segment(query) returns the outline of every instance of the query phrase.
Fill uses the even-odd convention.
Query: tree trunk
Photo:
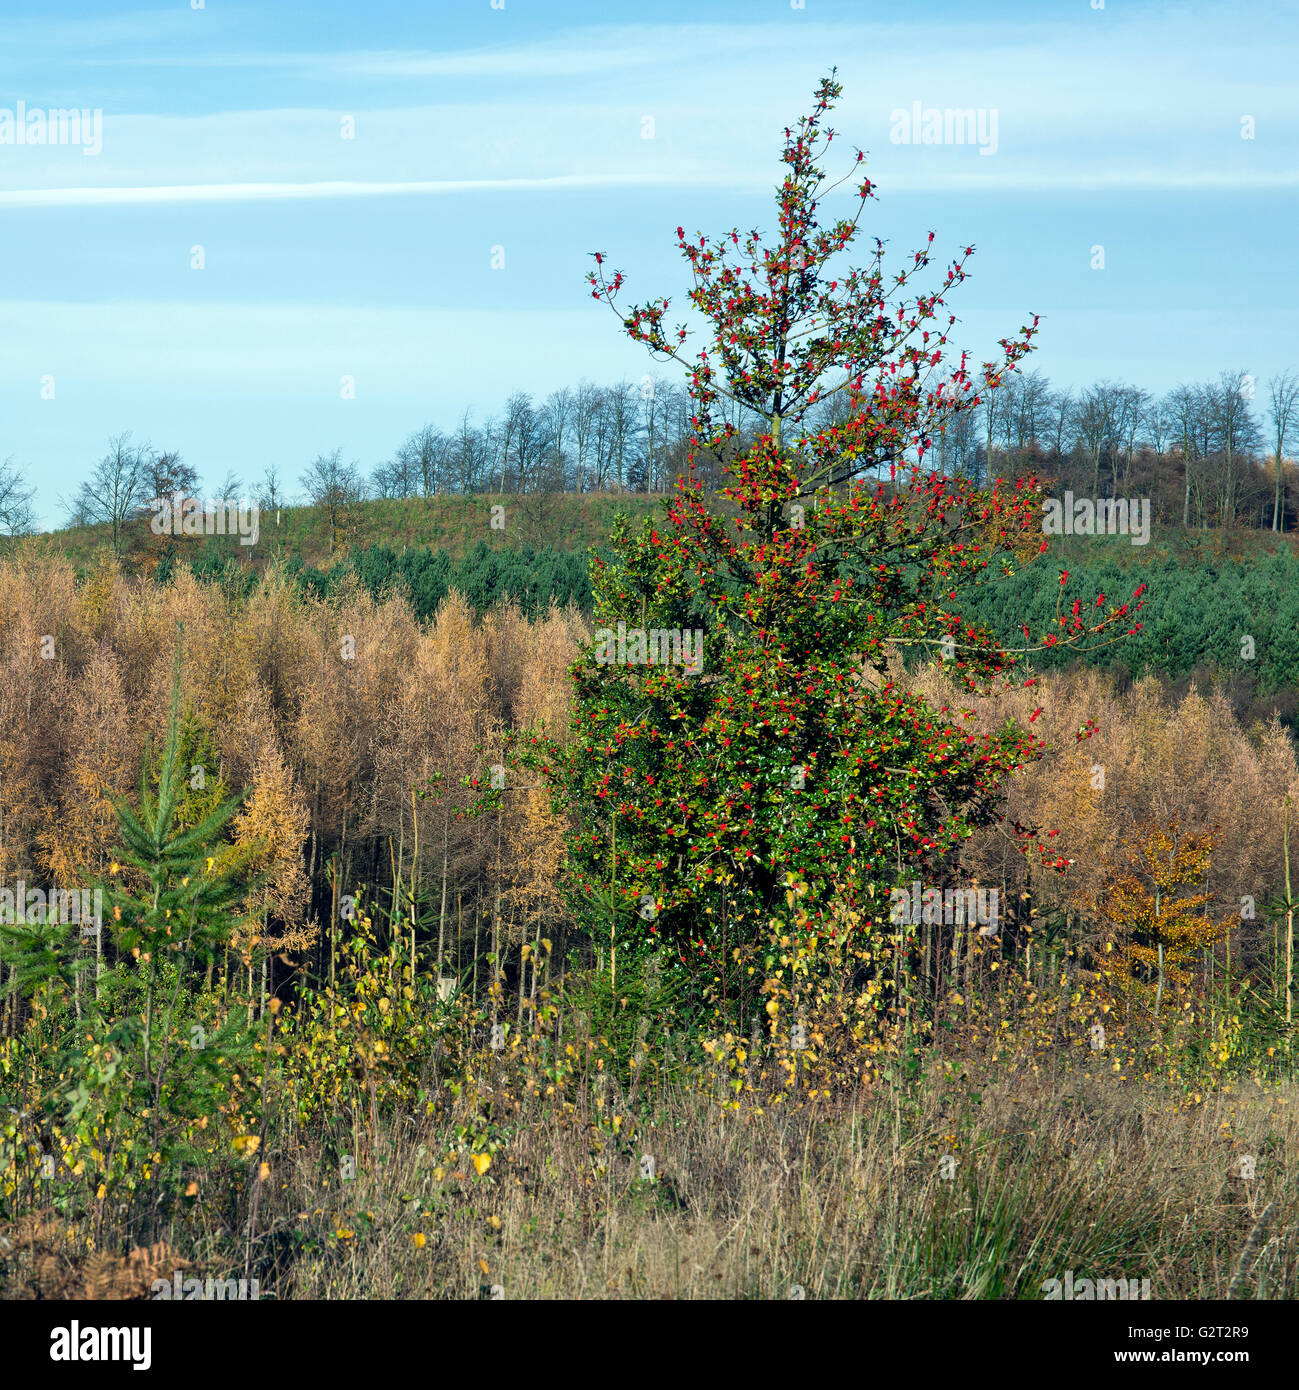
[[[447,908],[448,884],[449,836],[447,819],[444,812],[444,836],[442,870],[442,882],[437,960],[437,971],[439,978],[442,972]]]
[[[1288,844],[1288,815],[1290,803],[1288,796],[1283,811],[1283,830],[1287,915],[1285,988],[1285,1009],[1287,1028],[1292,1022],[1293,986],[1293,958],[1294,936],[1293,928],[1294,910],[1291,888],[1290,863]]]

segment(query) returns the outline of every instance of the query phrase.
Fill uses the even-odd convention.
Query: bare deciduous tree
[[[33,500],[37,489],[26,487],[23,473],[13,463],[11,459],[6,459],[0,466],[0,529],[10,536],[26,533],[32,529],[34,519]]]
[[[1269,403],[1275,459],[1275,487],[1271,530],[1280,532],[1284,526],[1284,509],[1282,501],[1282,470],[1285,441],[1299,404],[1299,377],[1287,370],[1269,381]]]
[[[1235,521],[1238,486],[1236,467],[1238,456],[1256,443],[1257,431],[1250,409],[1252,377],[1242,370],[1221,373],[1217,382],[1209,388],[1208,403],[1212,424],[1223,462],[1223,474],[1220,515],[1222,524],[1228,526]]]
[[[243,496],[243,481],[232,469],[228,469],[218,489],[218,500],[225,504],[242,500]]]
[[[280,476],[278,466],[272,462],[264,472],[260,498],[260,505],[268,511],[278,510],[282,506],[285,499],[280,486]]]
[[[148,445],[132,445],[130,433],[126,432],[110,439],[107,453],[95,467],[89,479],[82,483],[68,509],[70,517],[88,524],[105,524],[109,527],[114,553],[120,557],[123,549],[125,526],[141,505],[151,499],[145,495],[148,488],[150,467],[154,457]]]
[[[1091,464],[1093,495],[1100,497],[1099,480],[1101,461],[1107,455],[1112,456],[1116,443],[1122,387],[1109,381],[1104,381],[1088,388],[1082,393],[1074,417],[1074,424]]]
[[[175,451],[166,451],[156,454],[149,453],[144,460],[144,487],[146,508],[156,499],[169,499],[178,493],[185,497],[195,496],[199,488],[199,479],[195,469],[184,462],[181,455]]]
[[[329,529],[330,554],[332,554],[349,529],[351,513],[357,502],[363,500],[365,493],[358,462],[343,463],[341,449],[335,449],[331,454],[318,456],[302,475],[302,484],[312,505],[324,511]]]

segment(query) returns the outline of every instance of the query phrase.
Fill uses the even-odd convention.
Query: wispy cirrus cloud
[[[766,181],[759,174],[747,179],[734,175],[695,174],[668,175],[609,173],[520,178],[383,181],[327,180],[299,183],[276,182],[140,186],[96,186],[0,190],[0,207],[31,208],[138,206],[169,204],[352,199],[431,196],[499,192],[559,193],[581,189],[708,187],[759,191]],[[902,174],[890,180],[891,191],[909,193],[932,191],[999,192],[1102,192],[1129,189],[1176,191],[1283,190],[1299,187],[1299,170],[1203,172],[1150,169],[1085,173],[1050,171],[993,171],[989,174],[935,171],[932,176]]]
[[[519,178],[407,181],[355,181],[341,180],[298,183],[244,183],[141,186],[134,187],[92,186],[0,191],[0,206],[20,207],[119,206],[181,203],[343,199],[438,195],[479,192],[520,191],[560,191],[587,188],[677,184],[677,180],[612,174],[608,175],[571,175],[542,178]]]

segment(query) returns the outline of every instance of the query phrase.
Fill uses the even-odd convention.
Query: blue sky
[[[831,121],[845,147],[862,146],[879,194],[862,226],[902,256],[934,229],[941,258],[975,243],[970,279],[953,298],[960,344],[981,360],[1036,311],[1044,318],[1034,365],[1060,384],[1125,378],[1154,391],[1237,367],[1265,378],[1298,362],[1299,282],[1293,262],[1299,195],[1296,7],[1080,0],[970,4],[661,0],[653,6],[550,0],[372,0],[368,3],[170,3],[149,8],[62,0],[50,16],[1,0],[0,112],[72,107],[102,110],[102,149],[0,144],[0,453],[29,468],[47,526],[116,432],[181,452],[211,487],[230,469],[253,483],[273,461],[292,482],[315,454],[340,447],[370,470],[414,427],[497,411],[509,393],[660,372],[583,288],[592,249],[628,273],[628,302],[664,294],[683,304],[687,278],[672,230],[771,229],[782,127],[805,110],[820,75],[836,63],[845,94]],[[997,148],[895,143],[892,113],[914,105],[997,112]],[[342,377],[354,377],[356,399],[341,399]],[[1094,245],[1105,247],[1105,269],[1091,269]]]

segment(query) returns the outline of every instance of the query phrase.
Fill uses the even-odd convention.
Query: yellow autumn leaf
[[[241,1135],[234,1138],[233,1145],[236,1151],[250,1157],[256,1153],[260,1145],[260,1136],[252,1135]]]
[[[486,1260],[480,1257],[479,1264],[480,1270],[486,1276],[489,1272],[489,1268]]]
[[[492,1161],[491,1154],[474,1154],[472,1158],[473,1165],[477,1173],[481,1176],[486,1172]]]
[[[195,1181],[191,1181],[187,1186],[185,1190],[185,1197],[191,1197],[196,1196],[198,1192],[198,1186]]]
[[[259,1170],[259,1180],[264,1180],[270,1176],[270,1165],[265,1162],[261,1162]]]
[[[426,1244],[426,1236],[423,1232],[412,1233],[410,1238],[412,1245],[417,1249],[422,1249]]]

